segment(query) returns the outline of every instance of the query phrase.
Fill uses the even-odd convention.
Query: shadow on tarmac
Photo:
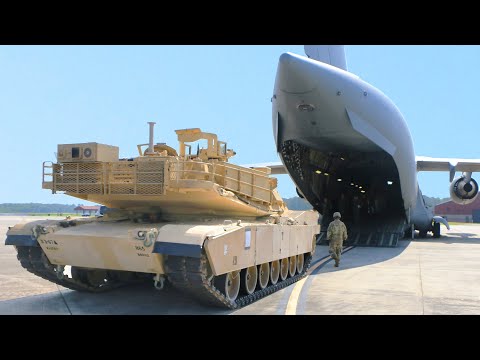
[[[361,267],[386,261],[399,256],[406,248],[411,241],[400,240],[396,248],[376,247],[365,247],[357,246],[350,250],[342,254],[339,267],[335,267],[334,268],[332,258],[324,264],[313,271],[310,275],[316,276],[320,273],[324,273],[340,271],[353,268]]]
[[[479,234],[469,233],[459,233],[461,232],[451,233],[449,231],[448,236],[442,235],[438,238],[429,237],[425,238],[417,238],[413,241],[418,242],[429,242],[434,243],[455,244],[463,244],[461,243],[469,244],[480,245],[480,240],[477,236]]]
[[[178,291],[170,286],[166,286],[162,291],[155,290],[151,284],[141,284],[112,290],[104,293],[97,294],[80,292],[62,288],[61,292],[52,292],[45,294],[0,301],[0,314],[11,315],[29,314],[88,315],[217,315],[225,315],[233,312],[231,310],[202,305],[190,297]]]

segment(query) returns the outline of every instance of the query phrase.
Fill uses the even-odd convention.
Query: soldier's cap
[[[333,214],[333,218],[341,218],[341,216],[340,212],[336,212]]]

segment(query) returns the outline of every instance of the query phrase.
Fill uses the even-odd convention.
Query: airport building
[[[74,210],[77,214],[80,212],[82,212],[82,216],[90,216],[96,212],[100,209],[100,206],[77,206]]]
[[[457,204],[452,201],[448,201],[435,206],[434,211],[435,215],[443,216],[447,221],[458,222],[471,222],[480,223],[480,195],[471,204],[465,205],[461,205]]]

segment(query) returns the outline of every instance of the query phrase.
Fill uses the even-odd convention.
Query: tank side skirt
[[[201,257],[202,249],[202,245],[191,244],[187,244],[167,242],[156,242],[154,246],[153,253],[160,253],[166,255],[170,255],[194,257],[199,258]]]

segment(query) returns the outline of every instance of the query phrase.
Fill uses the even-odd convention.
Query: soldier
[[[335,212],[333,215],[334,220],[329,224],[327,232],[327,240],[329,240],[329,251],[330,255],[335,261],[335,267],[339,266],[340,259],[343,243],[347,238],[347,230],[345,224],[340,220],[341,216],[340,212]]]

